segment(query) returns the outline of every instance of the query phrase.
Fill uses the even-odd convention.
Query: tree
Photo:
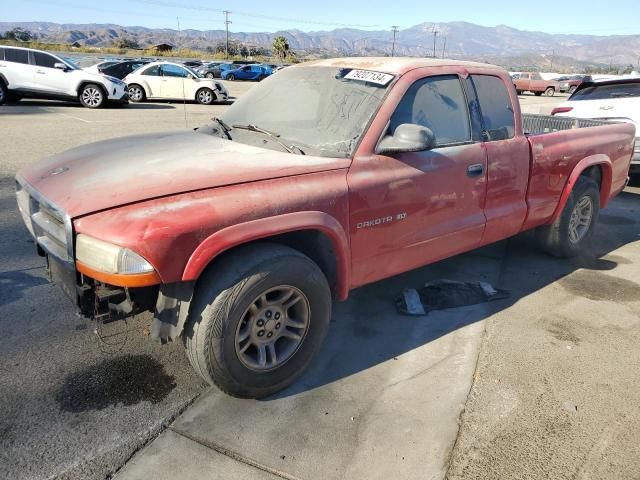
[[[4,36],[5,39],[10,40],[26,42],[35,39],[32,33],[19,27],[13,29],[6,32]]]
[[[273,47],[272,45],[274,55],[278,57],[282,62],[286,57],[290,48],[286,38],[283,36],[276,36],[273,41]]]
[[[138,49],[139,45],[137,41],[133,39],[127,38],[119,38],[114,44],[115,47],[121,49]]]
[[[249,52],[248,48],[244,45],[242,45],[239,52],[240,56],[241,56],[244,58],[248,57],[249,56]]]

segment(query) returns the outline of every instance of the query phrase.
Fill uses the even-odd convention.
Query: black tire
[[[104,90],[99,85],[95,84],[86,84],[81,88],[79,93],[78,98],[82,106],[93,109],[100,108],[106,104],[107,100],[107,96]]]
[[[532,92],[536,95],[534,96],[541,96],[543,92]]]
[[[206,105],[210,105],[214,103],[217,98],[216,94],[212,90],[208,88],[200,88],[196,93],[195,101],[200,104]]]
[[[129,100],[133,102],[140,102],[146,100],[146,93],[143,87],[137,84],[132,84],[128,86],[128,90]]]
[[[594,232],[598,219],[600,207],[600,194],[597,182],[590,177],[579,177],[558,219],[552,224],[539,227],[536,233],[542,249],[553,256],[567,258],[575,256],[582,252],[589,243]],[[570,239],[570,227],[574,213],[584,198],[588,198],[592,206],[591,218],[586,229],[577,242]]]
[[[523,91],[519,90],[517,90],[517,95],[522,95],[523,93]]]
[[[571,95],[576,92],[577,86],[571,86],[568,91],[568,94]]]
[[[231,74],[227,76],[227,80],[233,81],[235,80],[235,76],[232,74]]]
[[[6,103],[11,104],[15,104],[19,102],[23,97],[20,95],[9,93],[7,97],[6,98]]]
[[[555,93],[555,89],[553,87],[549,87],[544,91],[545,96],[549,97],[553,97]]]
[[[214,78],[214,74],[211,72],[207,72],[205,75],[205,77],[209,79],[213,79]]]
[[[233,396],[245,398],[263,398],[288,386],[304,371],[323,342],[330,321],[332,304],[330,289],[326,277],[313,261],[296,250],[275,244],[262,243],[240,248],[230,253],[213,268],[206,271],[198,282],[183,337],[187,355],[192,365],[204,380]],[[236,345],[242,327],[246,325],[251,306],[256,304],[256,300],[264,293],[281,287],[301,291],[307,317],[306,326],[298,345],[281,364],[267,370],[257,371],[247,366]],[[285,308],[282,319],[289,318],[291,308],[296,307]]]
[[[2,105],[8,102],[8,97],[9,95],[8,90],[6,86],[2,80],[0,80],[0,105]]]

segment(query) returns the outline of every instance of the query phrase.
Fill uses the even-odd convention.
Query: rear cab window
[[[510,139],[514,137],[515,133],[515,115],[510,97],[506,87],[501,78],[489,75],[482,75],[472,74],[471,78],[477,97],[481,115],[485,141],[493,141]]]

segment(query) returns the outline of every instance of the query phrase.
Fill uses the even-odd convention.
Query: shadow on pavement
[[[601,211],[600,221],[590,248],[583,255],[570,259],[559,259],[540,252],[530,232],[402,275],[360,288],[352,292],[347,302],[335,304],[331,327],[326,341],[309,369],[289,388],[266,399],[270,400],[292,396],[348,377],[390,360],[473,323],[483,320],[500,311],[507,309],[523,298],[557,282],[570,294],[598,300],[633,301],[640,299],[640,285],[603,273],[632,262],[621,256],[610,253],[624,245],[640,240],[638,224],[634,217],[625,213],[640,202],[640,194],[624,192],[608,208]],[[487,281],[497,288],[508,290],[511,295],[506,299],[467,307],[431,312],[425,317],[404,316],[396,312],[394,299],[404,288],[419,288],[429,281],[442,278],[465,281]],[[508,284],[505,280],[507,270],[510,278],[517,277],[520,281],[516,284]]]

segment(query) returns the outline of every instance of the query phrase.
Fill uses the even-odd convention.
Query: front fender
[[[612,163],[609,157],[604,154],[597,154],[585,158],[578,162],[572,171],[561,194],[559,202],[550,221],[552,223],[560,216],[576,183],[583,172],[588,168],[595,165],[600,166],[602,175],[601,179],[600,196],[600,205],[603,209],[607,204],[611,196],[612,174]]]
[[[197,279],[210,262],[222,253],[236,246],[257,240],[264,239],[280,234],[303,230],[317,230],[327,235],[331,240],[336,255],[337,275],[336,293],[339,299],[346,299],[349,291],[350,259],[348,238],[341,224],[333,217],[326,213],[318,211],[304,211],[291,213],[259,219],[227,227],[212,234],[199,245],[188,260],[182,277],[182,281],[192,281]]]

